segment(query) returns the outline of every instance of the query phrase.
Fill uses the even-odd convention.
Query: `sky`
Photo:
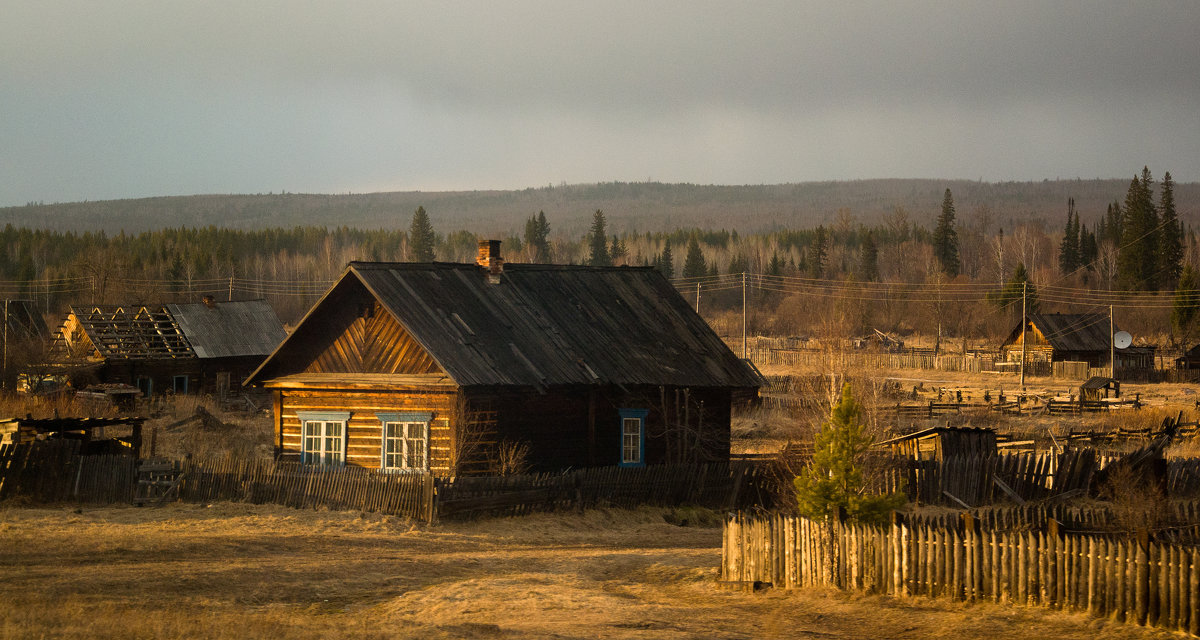
[[[1145,166],[1185,183],[1200,178],[1200,2],[1054,1],[716,2],[431,1],[81,0],[3,0],[0,12],[0,205],[211,193],[430,191],[540,187],[548,184],[629,181],[753,184],[882,178],[978,179],[988,181],[1131,177]]]

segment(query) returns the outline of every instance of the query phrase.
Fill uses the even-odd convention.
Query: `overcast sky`
[[[932,1],[908,2],[544,2],[362,1],[340,2],[7,0],[0,12],[0,205],[199,193],[344,192],[512,188],[613,180],[745,184],[899,177],[983,179],[987,181],[1130,177],[1147,164],[1157,177],[1169,169],[1177,181],[1200,181],[1200,2]]]

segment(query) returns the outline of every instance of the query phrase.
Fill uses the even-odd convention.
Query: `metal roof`
[[[1029,320],[1044,336],[1054,349],[1064,351],[1109,351],[1111,339],[1109,315],[1104,313],[1089,313],[1085,314],[1029,314]],[[1013,334],[1019,333],[1019,327]],[[1120,330],[1114,327],[1114,331]]]
[[[1093,376],[1079,386],[1082,389],[1103,389],[1112,385],[1119,386],[1119,382],[1112,378],[1107,377]]]
[[[459,386],[531,386],[611,384],[757,388],[759,381],[657,270],[647,267],[595,267],[506,263],[498,283],[490,283],[487,271],[473,264],[352,262],[332,291],[352,279],[366,289]],[[290,344],[286,341],[246,382],[292,373],[271,363]],[[293,335],[300,334],[306,323],[322,314],[323,299],[309,313]]]
[[[271,306],[264,300],[214,302],[211,306],[203,303],[169,304],[165,306],[199,358],[211,358],[270,354],[286,337],[286,333]]]
[[[137,359],[206,358],[249,355],[268,355],[287,335],[272,308],[263,300],[216,302],[210,307],[202,303],[153,306],[106,306],[72,307],[71,314],[100,356],[106,359]],[[65,342],[68,321],[56,336],[56,345],[63,354],[71,356],[72,350]]]

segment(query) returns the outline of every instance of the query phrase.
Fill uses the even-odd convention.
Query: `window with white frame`
[[[620,466],[644,466],[645,462],[644,456],[645,434],[645,419],[648,414],[648,410],[632,409],[619,409],[621,429],[621,449]]]
[[[427,471],[429,467],[429,425],[432,413],[397,413],[395,414],[377,414],[382,424],[382,453],[381,468],[386,470],[409,471]]]
[[[302,463],[309,465],[332,466],[341,466],[345,464],[347,425],[350,416],[349,412],[298,412],[302,427]]]

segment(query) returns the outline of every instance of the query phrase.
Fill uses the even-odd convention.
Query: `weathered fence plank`
[[[962,528],[910,525],[899,520],[883,528],[836,521],[825,523],[787,516],[752,517],[738,512],[727,519],[723,538],[721,580],[744,585],[828,586],[894,595],[916,594],[954,599],[989,600],[1087,612],[1093,616],[1196,634],[1200,623],[1200,547],[1061,531],[1056,525],[1045,529],[1001,530],[985,528],[975,519],[965,519]]]

